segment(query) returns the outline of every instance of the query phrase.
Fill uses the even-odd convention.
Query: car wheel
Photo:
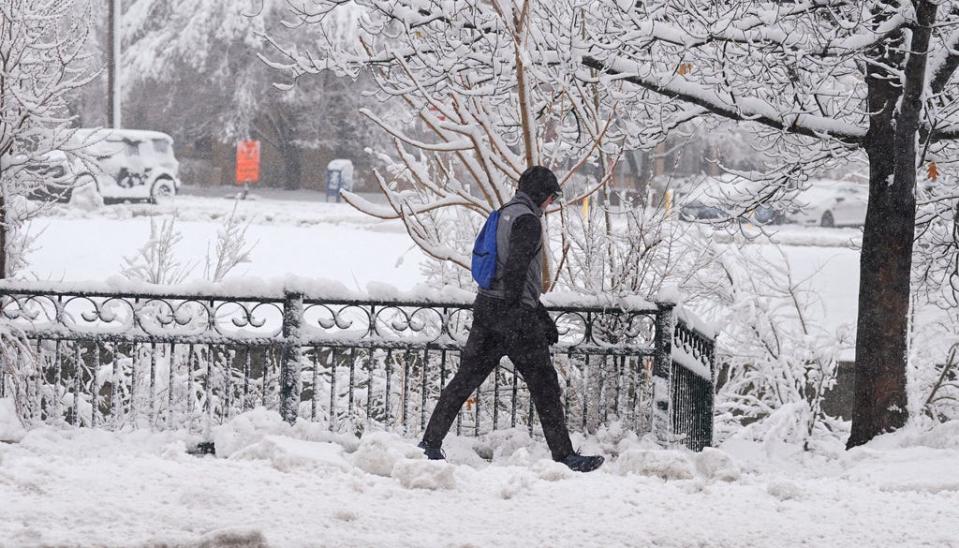
[[[172,202],[175,196],[176,192],[175,186],[172,180],[164,178],[156,181],[152,187],[150,200],[152,204],[162,205],[167,204]]]
[[[833,215],[830,210],[823,213],[821,220],[821,226],[831,228],[835,226],[835,221]]]

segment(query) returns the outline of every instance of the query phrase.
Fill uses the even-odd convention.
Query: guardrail
[[[327,424],[331,430],[391,429],[414,435],[423,429],[437,395],[456,369],[471,319],[471,304],[466,301],[388,300],[328,298],[290,290],[268,296],[171,293],[146,291],[120,292],[4,284],[0,289],[0,323],[5,330],[0,377],[0,397],[14,396],[24,421],[107,428],[189,428],[203,431],[257,405],[276,410],[290,423],[300,418]],[[617,419],[638,433],[654,431],[665,443],[682,443],[697,451],[712,442],[713,341],[675,314],[670,303],[629,308],[596,305],[549,307],[562,336],[552,352],[564,389],[564,404],[571,430],[590,431]],[[459,434],[482,434],[494,429],[525,426],[533,434],[538,421],[522,380],[506,359],[465,405],[454,426]]]

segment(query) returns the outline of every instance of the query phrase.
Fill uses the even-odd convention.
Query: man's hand
[[[537,309],[539,318],[543,325],[545,338],[551,346],[559,342],[559,334],[555,323],[544,306],[540,303]]]

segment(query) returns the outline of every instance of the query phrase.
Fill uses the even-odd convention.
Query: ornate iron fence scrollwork
[[[0,287],[0,319],[9,335],[0,358],[0,397],[15,396],[26,421],[109,428],[205,428],[258,406],[277,411],[289,422],[301,419],[327,423],[330,429],[359,431],[372,426],[414,433],[421,431],[438,394],[455,372],[472,320],[471,302],[338,299],[292,292],[270,296],[102,292],[5,284]],[[606,306],[569,306],[548,308],[560,331],[560,342],[551,349],[564,391],[564,407],[572,430],[593,431],[605,423],[617,421],[639,432],[654,430],[665,443],[682,443],[697,450],[711,443],[713,340],[677,318],[672,305],[662,304],[642,309],[619,309]],[[469,400],[454,425],[458,433],[482,434],[498,428],[524,427],[535,433],[538,420],[521,378],[506,360]]]

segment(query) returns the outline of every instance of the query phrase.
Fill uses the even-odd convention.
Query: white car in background
[[[758,224],[776,223],[780,221],[779,213],[768,204],[761,204],[744,213],[746,207],[763,188],[762,183],[729,177],[725,178],[711,177],[681,186],[674,193],[675,206],[679,211],[680,220],[692,222],[720,222],[736,220]]]
[[[799,193],[793,204],[785,214],[785,221],[807,225],[816,225],[824,227],[855,226],[864,226],[868,199],[868,185],[841,181],[819,180],[812,181],[809,188]]]
[[[143,200],[158,203],[172,199],[180,188],[178,173],[179,164],[173,153],[173,139],[165,133],[154,131],[118,129],[80,129],[75,132],[71,142],[81,160],[73,161],[72,168],[75,177],[73,189],[78,190],[91,184],[105,201]]]

